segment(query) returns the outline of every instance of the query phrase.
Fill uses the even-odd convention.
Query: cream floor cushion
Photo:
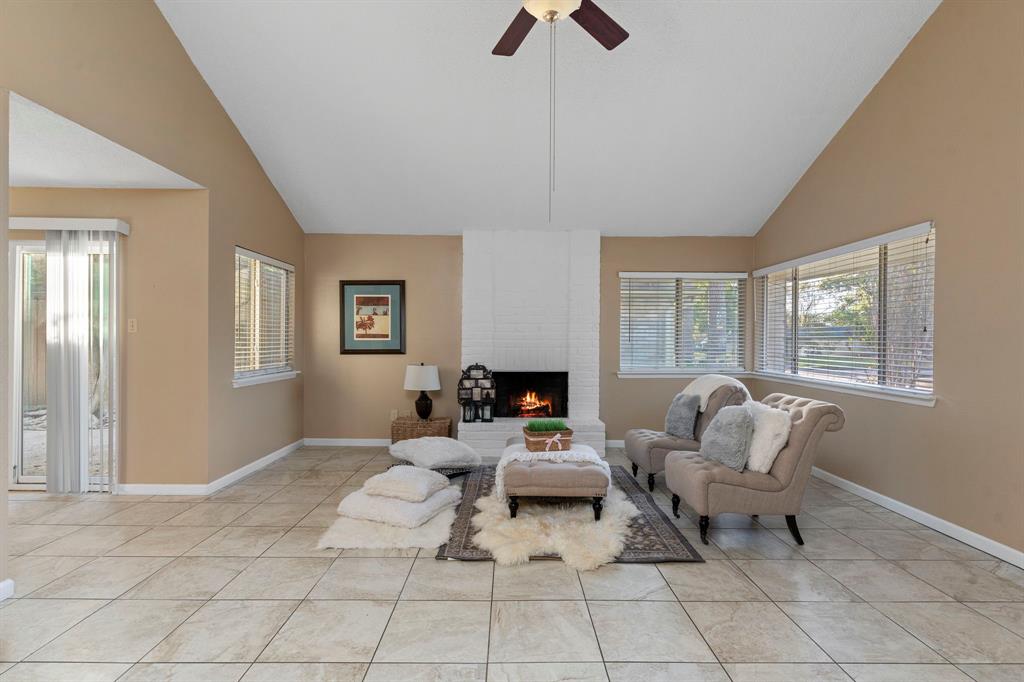
[[[342,500],[338,507],[338,514],[348,517],[372,521],[408,528],[415,528],[425,523],[441,512],[457,505],[461,498],[461,490],[454,485],[433,494],[422,502],[409,502],[392,498],[371,495],[361,489],[350,494]]]
[[[430,468],[438,468],[458,466],[478,466],[481,461],[480,455],[467,444],[447,437],[423,437],[412,439],[408,439],[391,444],[389,451],[392,456],[402,460],[408,461],[419,467]]]
[[[421,502],[450,485],[449,479],[445,476],[434,471],[414,466],[401,465],[392,467],[386,471],[371,477],[363,484],[363,491],[371,495],[398,499],[410,502]]]

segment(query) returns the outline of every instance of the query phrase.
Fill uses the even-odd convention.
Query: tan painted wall
[[[207,239],[209,212],[208,191],[11,188],[11,215],[58,217],[118,217],[129,222],[132,234],[121,239],[124,317],[138,320],[138,332],[129,334],[122,332],[124,428],[120,480],[125,483],[205,483],[208,479],[206,441],[208,410],[206,399],[207,365]],[[17,231],[10,233],[17,239],[44,239],[44,233]]]
[[[608,440],[621,440],[626,430],[633,428],[663,428],[666,410],[671,400],[690,380],[685,378],[621,379],[617,377],[619,366],[619,271],[726,272],[749,272],[752,260],[753,238],[666,237],[658,238],[602,237],[601,258],[600,418],[606,423]]]
[[[754,383],[757,394],[780,390],[838,402],[848,414],[844,431],[823,438],[820,465],[831,472],[1020,550],[1024,550],[1024,445],[1018,428],[1024,413],[1024,305],[1024,2],[947,2],[942,4],[757,235],[755,242],[755,267],[764,266],[933,218],[937,227],[935,367],[937,406],[928,408],[760,381]]]
[[[298,319],[296,325],[298,350],[302,349],[303,234],[249,148],[188,57],[156,6],[150,2],[110,2],[94,0],[39,2],[0,0],[0,84],[197,182],[209,190],[210,216],[208,278],[209,375],[205,397],[198,393],[195,399],[208,401],[208,429],[205,437],[209,460],[208,478],[214,479],[302,436],[302,379],[232,389],[233,249],[235,243],[296,265]]]
[[[319,235],[306,235],[307,308],[307,350],[305,366],[305,436],[315,438],[390,438],[390,410],[413,411],[417,393],[402,390],[406,365],[422,362],[439,366],[442,391],[431,393],[434,416],[449,416],[457,423],[459,413],[456,386],[460,376],[462,237],[434,236]],[[340,355],[340,318],[339,279],[402,279],[406,280],[407,351],[405,355]]]

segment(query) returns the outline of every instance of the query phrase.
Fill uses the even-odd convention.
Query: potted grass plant
[[[565,451],[571,448],[573,432],[562,419],[535,419],[529,421],[523,428],[526,447],[530,452],[557,451]]]

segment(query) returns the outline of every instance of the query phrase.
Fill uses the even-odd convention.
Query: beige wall
[[[237,244],[296,265],[298,289],[297,346],[302,349],[303,234],[249,148],[153,3],[88,0],[42,2],[0,0],[0,84],[141,154],[209,189],[208,282],[208,383],[193,399],[209,403],[205,443],[211,480],[298,439],[302,436],[302,379],[232,389],[233,246]]]
[[[1018,429],[1024,409],[1024,305],[1024,54],[1024,2],[947,2],[942,4],[757,235],[755,243],[755,267],[768,265],[933,218],[936,229],[935,380],[937,405],[929,408],[760,381],[754,383],[757,394],[780,390],[836,401],[847,413],[846,429],[823,439],[820,466],[831,472],[1015,548],[1024,551],[1024,445]]]
[[[131,235],[121,239],[124,317],[137,319],[138,331],[127,335],[122,328],[124,429],[121,462],[121,483],[205,483],[208,479],[206,439],[208,412],[206,397],[207,369],[207,238],[209,214],[207,191],[11,188],[11,216],[56,217],[118,217],[130,223]],[[17,239],[43,239],[43,233],[20,231],[10,233]]]
[[[439,366],[442,391],[431,393],[434,416],[449,416],[457,423],[459,414],[456,387],[460,374],[462,258],[462,237],[439,236],[317,235],[306,235],[306,288],[307,350],[305,366],[305,436],[313,438],[390,438],[390,410],[413,411],[417,393],[403,390],[405,366],[422,362]],[[340,355],[340,306],[339,281],[353,279],[406,280],[407,354],[403,355]]]
[[[618,272],[623,271],[721,272],[748,272],[751,266],[753,238],[664,237],[656,238],[603,237],[601,243],[600,389],[601,393],[600,417],[606,424],[608,440],[621,440],[629,428],[663,428],[664,416],[671,399],[691,380],[686,378],[644,379],[621,379],[616,376],[619,366],[619,289]]]

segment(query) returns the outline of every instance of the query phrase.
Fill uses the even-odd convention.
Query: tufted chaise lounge
[[[803,495],[815,459],[818,442],[825,431],[839,431],[845,423],[844,413],[838,406],[831,403],[775,393],[763,399],[763,404],[790,412],[792,424],[789,439],[767,474],[748,471],[738,472],[717,462],[706,460],[696,452],[674,451],[665,457],[667,487],[672,491],[673,514],[679,518],[678,508],[682,499],[698,513],[701,540],[707,545],[707,534],[711,516],[723,513],[784,515],[791,533],[798,544],[804,544],[794,518],[800,513]]]
[[[696,440],[678,438],[664,432],[647,429],[633,429],[626,432],[624,441],[626,456],[632,461],[632,472],[635,477],[640,469],[646,472],[649,490],[653,491],[655,487],[655,476],[665,470],[665,458],[668,453],[674,451],[696,451],[700,449],[700,439],[708,425],[722,407],[742,404],[748,397],[744,390],[736,386],[720,386],[709,396],[707,409],[698,414],[694,430]]]

